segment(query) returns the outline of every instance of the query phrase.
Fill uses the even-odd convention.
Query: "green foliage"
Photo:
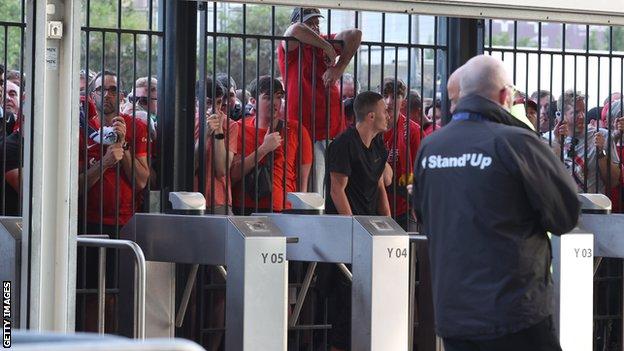
[[[230,73],[240,88],[246,85],[258,75],[271,75],[271,63],[275,64],[274,69],[275,76],[279,76],[279,69],[277,65],[277,59],[273,62],[272,45],[270,40],[247,39],[245,44],[245,82],[242,82],[243,54],[243,40],[239,38],[233,38],[230,42],[229,55],[228,51],[228,40],[220,36],[217,40],[216,61],[216,73],[228,73],[228,62],[230,66]],[[262,6],[248,5],[246,19],[246,33],[252,35],[257,34],[266,35],[271,33],[271,6]],[[221,27],[220,31],[230,33],[243,33],[243,18],[242,7],[235,10],[230,11],[228,17],[223,13],[218,14]],[[290,16],[292,9],[287,7],[276,7],[274,33],[278,36],[282,36],[290,23]],[[215,67],[213,60],[213,43],[212,28],[208,28],[207,59],[206,73],[212,73]],[[281,40],[274,40],[273,47],[275,51],[281,44]]]
[[[589,50],[605,51],[609,51],[609,30],[604,31],[606,32],[590,31],[589,40]],[[613,32],[612,48],[614,52],[617,51],[621,52],[624,51],[624,27],[613,27],[612,34]],[[587,44],[584,44],[583,48],[586,49]]]
[[[22,37],[22,29],[20,26],[22,13],[21,4],[21,0],[0,0],[0,21],[7,22],[12,22],[16,25],[0,26],[0,64],[4,65],[6,59],[6,64],[9,69],[20,69],[20,53],[23,46],[21,43]]]
[[[132,88],[134,77],[146,76],[148,72],[148,49],[149,37],[145,35],[120,34],[109,32],[90,32],[82,31],[81,42],[81,69],[86,69],[87,33],[89,38],[88,56],[88,66],[90,70],[97,72],[104,68],[117,72],[121,79],[125,91],[129,92]],[[116,28],[120,25],[122,29],[146,30],[148,26],[148,10],[138,10],[133,7],[132,0],[122,0],[121,19],[119,24],[117,4],[117,0],[99,0],[90,2],[89,27],[102,28]],[[152,36],[151,74],[156,76],[157,68],[156,54],[158,47],[158,37]],[[86,25],[86,0],[81,0],[84,25]],[[135,59],[135,38],[136,40],[136,74],[134,65]]]
[[[497,34],[493,34],[491,40],[492,46],[501,46],[506,47],[513,46],[512,40],[509,32],[502,32]]]

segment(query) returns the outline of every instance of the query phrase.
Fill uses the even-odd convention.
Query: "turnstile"
[[[20,304],[21,267],[22,223],[22,217],[0,217],[0,280],[3,284],[2,289],[10,292],[11,310],[11,321],[13,328],[17,328],[20,324],[19,318]],[[6,282],[10,283],[7,286]]]
[[[555,310],[554,321],[562,348],[567,351],[580,351],[589,350],[593,347],[594,297],[594,284],[595,262],[599,263],[599,258],[596,262],[594,257],[624,257],[624,241],[621,237],[624,232],[624,216],[610,214],[611,206],[610,200],[606,196],[599,194],[579,194],[582,212],[576,228],[564,235],[551,237],[553,258],[552,265],[555,295]]]
[[[265,217],[211,216],[196,216],[165,214],[149,214],[136,214],[121,232],[121,237],[136,242],[143,250],[147,261],[210,265],[227,265],[226,294],[226,319],[225,346],[226,350],[286,350],[287,326],[286,320],[287,308],[287,275],[286,238],[278,228]],[[132,290],[124,286],[133,272],[122,265],[120,271],[120,292]],[[146,323],[149,330],[151,308],[164,308],[148,298]],[[174,321],[174,313],[168,313],[168,321],[155,321],[155,323],[167,323],[172,328]],[[124,298],[121,303],[128,311],[127,304],[132,302],[130,298]]]
[[[332,215],[314,216],[290,214],[262,214],[269,217],[274,224],[287,236],[293,236],[299,239],[297,245],[288,245],[287,260],[301,261],[352,264],[352,287],[351,291],[352,303],[351,330],[352,350],[390,350],[397,351],[408,350],[409,308],[409,238],[406,232],[389,217],[359,216],[342,216]],[[295,309],[300,306],[299,298]]]

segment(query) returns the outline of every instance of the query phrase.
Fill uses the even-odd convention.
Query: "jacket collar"
[[[497,123],[524,128],[533,132],[527,125],[517,119],[501,106],[486,98],[478,95],[471,95],[463,97],[459,100],[454,113],[462,113],[464,112],[477,114],[490,121]]]

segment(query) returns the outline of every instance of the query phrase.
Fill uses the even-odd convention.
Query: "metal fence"
[[[81,63],[81,104],[79,162],[80,171],[78,229],[81,234],[105,234],[113,238],[119,238],[119,231],[136,211],[148,211],[151,199],[150,189],[158,189],[155,169],[162,167],[157,160],[157,108],[158,91],[166,86],[166,80],[162,73],[164,32],[162,24],[156,22],[158,1],[145,1],[142,8],[120,1],[97,1],[83,0],[83,24],[81,28]],[[95,321],[97,250],[80,247],[78,254],[77,312],[76,317],[77,330],[95,330]],[[107,305],[106,332],[117,331],[119,306],[117,302],[119,266],[118,250],[107,249]],[[120,129],[119,124],[125,124],[125,128]]]
[[[345,71],[349,76],[339,78],[337,97],[314,87],[324,84],[315,74],[302,67],[303,46],[298,49],[297,77],[288,76],[290,60],[286,59],[280,68],[277,52],[282,44],[287,53],[293,39],[284,37],[292,7],[200,2],[197,6],[200,38],[196,56],[195,111],[187,111],[189,119],[195,119],[195,139],[187,141],[195,147],[194,190],[206,195],[208,213],[280,212],[288,209],[287,192],[317,191],[323,195],[324,170],[315,169],[334,135],[344,129],[349,104],[363,85],[366,90],[379,90],[386,78],[391,78],[387,100],[394,102],[392,120],[398,120],[402,112],[408,117],[403,123],[414,127],[395,128],[385,136],[386,145],[393,149],[392,168],[396,170],[387,184],[394,217],[403,216],[405,228],[409,225],[410,206],[407,189],[412,180],[412,166],[418,144],[429,126],[432,131],[439,127],[445,104],[445,84],[447,72],[446,19],[413,15],[334,10],[323,10],[327,33],[340,32],[334,29],[358,28],[364,32],[364,39]],[[172,167],[165,161],[162,138],[171,132],[158,127],[168,101],[158,100],[171,82],[166,76],[165,14],[167,2],[149,0],[136,7],[117,0],[98,2],[83,0],[81,95],[79,227],[80,234],[105,234],[118,239],[120,229],[135,211],[163,211],[166,206],[151,192],[166,188],[160,171]],[[260,96],[248,94],[250,82],[263,76],[280,79],[287,93],[292,80],[299,82],[299,97],[283,96],[283,109],[271,110],[268,131],[277,131],[277,120],[285,120],[281,136],[284,143],[264,157],[252,156],[254,170],[266,161],[269,165],[269,195],[260,196],[256,177],[255,191],[248,191],[250,180],[242,166],[236,167],[235,155],[249,155],[261,145],[266,132],[254,121]],[[224,286],[221,278],[206,267],[201,267],[190,311],[177,334],[195,339],[207,347],[218,347],[223,330],[222,319],[209,312],[222,297]],[[80,248],[78,261],[76,330],[95,330],[97,252]],[[292,327],[291,348],[313,350],[327,347],[328,321],[325,301],[313,293],[303,309],[299,324]],[[106,332],[118,333],[118,253],[109,250],[107,255]],[[216,157],[216,140],[207,131],[208,121],[219,110],[223,111],[225,130],[225,157]],[[291,272],[293,297],[301,285],[306,265],[293,262]],[[114,129],[117,115],[123,116],[126,125],[125,144],[118,140],[120,132]],[[388,27],[397,24],[409,29],[404,37],[387,37]],[[318,100],[324,103],[312,104],[311,112],[299,108],[295,116],[290,115],[288,107]],[[312,84],[312,96],[303,96],[302,84]],[[378,23],[375,31],[362,26],[363,21]],[[310,131],[304,128],[304,117],[312,119]],[[328,38],[339,50],[346,43]],[[323,57],[313,52],[313,63],[322,61]],[[315,114],[315,108],[324,108],[323,117]],[[340,125],[331,135],[329,130],[334,122]],[[422,113],[431,105],[429,118]],[[406,85],[406,92],[399,92],[400,84]],[[322,151],[314,153],[314,141]],[[272,105],[276,96],[269,94]],[[339,111],[336,119],[332,106]],[[257,21],[262,14],[266,20]],[[223,94],[217,97],[220,86]]]
[[[0,65],[2,65],[0,72],[0,102],[2,122],[0,124],[0,138],[3,142],[0,148],[0,156],[2,163],[2,168],[0,174],[0,215],[19,216],[22,211],[22,200],[20,195],[22,182],[21,167],[23,163],[23,142],[20,127],[29,117],[23,115],[26,93],[26,78],[23,74],[24,70],[24,46],[26,9],[24,0],[19,1],[11,0],[2,5],[2,10],[0,14]]]
[[[316,192],[324,196],[324,166],[325,150],[333,138],[334,125],[352,122],[345,111],[359,90],[381,91],[382,84],[387,78],[391,79],[387,102],[394,103],[392,120],[400,121],[400,114],[408,116],[385,135],[385,144],[393,150],[389,164],[395,171],[387,183],[391,207],[395,218],[402,217],[404,228],[408,228],[410,214],[408,189],[417,148],[428,124],[434,130],[439,127],[443,105],[438,100],[444,100],[447,70],[446,19],[402,14],[368,13],[330,9],[321,10],[324,17],[320,33],[334,34],[350,28],[361,29],[364,38],[336,87],[337,95],[329,89],[317,89],[324,84],[315,70],[323,59],[322,53],[304,49],[302,43],[284,35],[290,25],[291,7],[221,3],[209,3],[199,7],[200,42],[198,53],[198,81],[196,94],[198,107],[197,148],[201,150],[215,150],[215,139],[206,133],[207,119],[214,114],[220,97],[224,116],[226,155],[235,159],[222,161],[231,174],[217,185],[216,160],[205,152],[198,153],[197,190],[205,194],[208,211],[221,214],[224,206],[230,203],[235,214],[290,211],[286,192]],[[299,323],[290,327],[289,347],[294,350],[310,350],[327,349],[328,330],[332,327],[327,321],[326,301],[313,289],[304,306]],[[249,94],[251,81],[261,81],[263,76],[280,79],[285,94],[274,94],[278,88],[272,85],[267,93],[271,107],[278,100],[276,109],[271,108],[269,117],[257,114],[262,97],[258,90]],[[205,269],[200,271],[199,288],[196,304],[202,310],[216,299],[212,293],[224,286],[214,281],[215,275]],[[211,321],[201,318],[194,333],[202,344],[210,346],[224,329],[210,326]],[[265,196],[250,190],[249,182],[255,182],[251,188],[258,189],[258,177],[247,176],[266,163],[270,166],[269,182],[274,190]],[[262,145],[265,135],[279,130],[279,123],[285,123],[280,132],[283,144],[265,156],[254,152]],[[301,290],[307,264],[293,262],[290,274],[292,302]],[[218,185],[233,189],[231,194],[226,190],[224,199],[215,199],[215,189]],[[389,24],[402,26],[403,38],[391,37]],[[252,167],[239,166],[241,155],[251,158]],[[329,37],[327,41],[343,49],[346,43]],[[332,106],[339,106],[339,121],[334,121]],[[430,122],[423,112],[431,105],[438,107],[431,109]],[[288,59],[290,45],[299,45]],[[418,29],[428,32],[429,37],[424,40]],[[229,96],[238,95],[239,100],[233,103]],[[263,118],[268,119],[262,127],[258,121]],[[365,29],[362,25],[365,18],[369,22]],[[226,132],[238,128],[238,134]],[[400,123],[413,126],[409,128],[401,127]],[[400,84],[406,87],[399,94]],[[279,58],[281,49],[286,57]],[[428,20],[428,27],[421,22]],[[233,143],[231,137],[239,140]]]
[[[210,2],[198,2],[199,36],[196,63],[195,110],[185,112],[195,123],[195,137],[187,141],[195,149],[194,188],[206,196],[208,213],[288,212],[287,192],[317,192],[324,196],[324,156],[332,138],[352,122],[352,99],[361,89],[381,91],[390,105],[392,129],[383,136],[390,151],[388,162],[393,171],[386,184],[393,215],[406,229],[412,228],[409,194],[415,154],[421,139],[441,126],[439,121],[446,117],[446,79],[449,72],[448,19],[418,15],[322,9],[321,33],[335,33],[355,27],[364,33],[361,43],[338,82],[327,90],[315,69],[324,58],[321,52],[310,50],[311,69],[302,63],[308,54],[301,42],[284,34],[290,25],[291,7]],[[171,77],[166,77],[165,20],[167,1],[147,0],[131,6],[120,0],[98,1],[83,0],[82,53],[83,81],[81,116],[79,233],[87,234],[107,234],[117,239],[120,229],[136,211],[162,211],[166,207],[153,192],[164,188],[161,172],[173,166],[165,162],[161,141],[170,131],[159,128],[165,105],[174,102],[159,100]],[[624,48],[619,47],[619,26],[592,32],[592,27],[561,24],[561,45],[544,45],[544,24],[537,23],[537,34],[526,40],[519,34],[520,22],[513,22],[513,37],[501,38],[494,28],[497,22],[490,19],[483,24],[484,51],[502,58],[511,70],[516,87],[525,92],[547,90],[553,98],[570,89],[575,102],[580,90],[587,96],[583,108],[572,106],[572,115],[589,116],[592,105],[603,106],[604,98],[624,89]],[[17,107],[9,94],[2,94],[4,142],[2,149],[3,170],[1,214],[21,214],[21,124],[29,120],[19,114],[28,92],[24,78],[20,77]],[[180,334],[197,340],[206,347],[218,348],[223,322],[208,313],[222,297],[224,285],[219,275],[202,266],[191,307]],[[622,263],[605,261],[603,274],[598,280],[595,349],[621,344],[622,315],[621,286]],[[606,193],[613,198],[617,210],[622,208],[622,180],[609,172],[604,178],[589,154],[592,125],[584,122],[581,135],[572,138],[574,152],[558,149],[562,161],[578,158],[584,166],[576,170],[580,190]],[[327,349],[327,303],[314,290],[302,310],[300,323],[290,328],[290,349],[305,350]],[[24,72],[24,0],[5,2],[14,6],[9,19],[0,12],[0,60],[5,68],[5,79],[10,69]],[[97,255],[79,249],[76,320],[78,330],[95,330],[96,290]],[[622,116],[622,109],[591,122],[606,129],[607,162],[621,168],[622,136],[615,134],[614,120]],[[107,278],[107,332],[117,332],[115,295],[118,291],[117,253],[110,251],[106,260],[111,276]],[[559,137],[549,132],[558,124],[556,103],[552,98],[541,104],[538,93],[536,128],[545,132],[544,141],[555,146]],[[285,94],[275,96],[275,84],[270,87],[266,127],[259,124],[261,93],[249,94],[250,83],[264,77],[279,79]],[[224,115],[224,150],[218,150],[218,139],[209,134],[209,122],[219,110]],[[296,296],[304,280],[305,264],[294,262],[291,266],[291,295]],[[257,152],[267,133],[280,132],[281,145],[261,156]],[[577,48],[566,41],[570,28],[585,29],[585,45]],[[119,142],[114,117],[123,113],[126,143]],[[269,193],[260,195],[260,169],[266,164]],[[338,51],[346,47],[345,41],[328,37]],[[622,95],[608,102],[608,106],[623,102]],[[289,60],[289,45],[299,46]],[[7,78],[1,87],[8,93],[11,88]],[[526,97],[523,101],[527,109],[532,105]],[[11,103],[16,117],[9,118]],[[606,39],[609,46],[597,48]],[[280,63],[279,50],[286,56]],[[542,109],[546,118],[538,118]],[[331,107],[338,111],[337,120]]]
[[[621,27],[605,27],[584,25],[487,20],[483,28],[484,50],[491,55],[501,58],[513,75],[513,81],[517,88],[533,101],[533,108],[530,101],[520,99],[528,110],[537,108],[535,126],[542,134],[543,139],[556,151],[574,178],[579,188],[579,192],[602,193],[610,197],[613,203],[614,212],[621,212],[623,195],[622,176],[622,134],[617,128],[615,121],[622,116],[622,93],[624,89],[624,49],[620,41]],[[597,271],[594,287],[594,350],[613,350],[622,349],[622,261],[618,259],[604,259]],[[571,135],[565,139],[553,132],[566,117],[566,106],[556,102],[567,92],[573,101],[583,98],[583,104],[574,104],[568,108],[576,120],[581,120],[578,124],[572,123]],[[605,139],[606,164],[612,168],[611,172],[601,165],[594,149],[596,130],[600,130]],[[502,33],[501,26],[507,26],[507,31]]]

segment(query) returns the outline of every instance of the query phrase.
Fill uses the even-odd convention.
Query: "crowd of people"
[[[326,199],[326,214],[392,215],[405,230],[414,230],[418,218],[410,200],[416,179],[422,175],[413,173],[422,142],[446,128],[444,105],[439,99],[425,99],[398,77],[386,77],[374,92],[362,91],[357,78],[344,72],[360,45],[362,34],[358,28],[322,35],[319,24],[322,12],[313,8],[295,8],[284,36],[294,39],[281,42],[276,51],[280,77],[261,75],[246,87],[239,87],[233,79],[224,74],[214,74],[204,78],[205,111],[199,111],[199,98],[195,114],[195,151],[195,190],[203,193],[214,213],[247,215],[254,212],[281,212],[291,208],[285,194],[292,192],[317,192]],[[142,77],[133,82],[129,93],[115,72],[105,70],[99,73],[82,71],[80,78],[81,104],[79,162],[79,186],[81,231],[114,235],[143,205],[143,189],[157,188],[158,82],[155,77]],[[504,95],[504,105],[512,114],[494,114],[494,119],[513,117],[499,122],[520,128],[536,136],[544,146],[532,150],[553,153],[538,159],[562,163],[576,185],[576,191],[604,193],[612,199],[615,212],[620,211],[623,188],[622,166],[624,122],[621,93],[612,94],[600,107],[588,109],[586,95],[568,89],[556,101],[554,92],[539,90],[528,96],[506,81],[499,93]],[[26,93],[25,81],[21,73],[0,68],[0,117],[5,150],[6,214],[18,214],[20,183],[22,128],[26,121],[21,113]],[[447,90],[451,112],[476,113],[486,107],[482,98],[470,101],[464,88],[476,93],[492,88],[492,82],[460,68],[449,77]],[[348,349],[348,343],[343,336],[335,334],[334,350]],[[524,150],[508,150],[510,168]],[[538,187],[545,179],[535,178],[533,186]],[[458,141],[469,135],[456,135]],[[443,183],[438,191],[445,192]]]

